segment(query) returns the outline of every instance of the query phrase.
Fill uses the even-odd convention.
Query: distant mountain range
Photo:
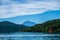
[[[1,22],[0,23],[0,33],[4,33],[9,32],[7,33],[13,32],[17,32],[22,30],[23,29],[28,28],[28,26],[32,26],[36,24],[33,22],[27,21],[21,25],[22,24],[17,24],[7,21],[3,21]]]
[[[33,26],[29,27],[24,25],[17,24],[7,21],[0,22],[0,33],[10,33],[14,32],[12,33],[17,32],[42,32],[46,33],[44,32],[56,33],[60,33],[60,19],[53,19],[55,20],[50,20],[41,24],[37,24]],[[24,23],[30,23],[28,22],[32,23],[33,22],[28,21]]]
[[[30,26],[30,27],[35,25],[36,23],[29,21],[27,21],[23,23],[23,25]]]

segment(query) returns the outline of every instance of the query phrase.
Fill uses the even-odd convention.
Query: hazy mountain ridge
[[[27,21],[23,23],[23,25],[30,26],[30,27],[35,25],[36,23],[29,21]]]

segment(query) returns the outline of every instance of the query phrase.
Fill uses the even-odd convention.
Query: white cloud
[[[50,2],[40,1],[42,2],[38,1],[39,2],[35,1],[36,2],[32,1],[28,3],[17,3],[13,1],[11,1],[5,0],[7,1],[3,1],[3,5],[0,5],[0,18],[5,18],[18,16],[25,15],[37,14],[40,13],[40,14],[48,10],[60,10],[60,6],[59,2]]]

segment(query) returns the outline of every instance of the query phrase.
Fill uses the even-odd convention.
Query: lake
[[[60,34],[47,34],[39,33],[27,32],[19,32],[21,33],[17,33],[5,34],[0,34],[0,40],[60,40]]]

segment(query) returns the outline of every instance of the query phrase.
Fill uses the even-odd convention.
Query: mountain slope
[[[60,19],[53,19],[55,20],[50,20],[41,24],[37,24],[34,26],[30,28],[24,30],[22,31],[33,32],[47,32],[56,33],[60,33]]]
[[[21,30],[22,29],[27,28],[27,27],[23,25],[15,24],[11,22],[5,21],[1,22],[0,23],[0,33],[6,33],[17,32]]]
[[[23,23],[23,25],[30,26],[34,26],[36,23],[29,21],[27,21]]]

